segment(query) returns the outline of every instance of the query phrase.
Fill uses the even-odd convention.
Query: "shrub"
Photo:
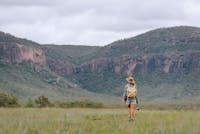
[[[17,98],[15,96],[3,93],[0,93],[0,107],[14,107],[19,106]]]
[[[36,100],[35,98],[35,102],[37,106],[38,107],[49,107],[54,106],[48,99],[48,97],[43,96],[39,96]]]
[[[26,102],[25,107],[34,107],[34,103],[32,99],[29,97]]]

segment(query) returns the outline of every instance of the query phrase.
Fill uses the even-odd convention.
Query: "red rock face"
[[[114,59],[103,58],[90,61],[83,64],[79,66],[73,66],[73,67],[74,68],[69,70],[71,71],[65,71],[65,73],[73,73],[73,71],[88,72],[97,72],[110,71],[118,75],[120,74],[124,74],[128,76],[135,74],[144,75],[142,74],[153,72],[155,71],[165,73],[199,73],[200,71],[200,51],[194,51],[192,52],[181,53],[171,54],[162,54],[164,55],[158,54],[153,54],[142,56],[136,57],[130,56],[122,57]],[[66,67],[67,68],[73,68],[71,66]]]
[[[10,44],[5,43],[1,43],[0,46],[0,58],[3,62],[4,63],[8,64],[17,63],[21,63],[23,61],[29,60],[35,63],[42,64],[40,65],[45,65],[46,63],[46,59],[42,49],[34,47],[28,46],[23,45],[15,43],[8,43]]]
[[[98,58],[100,59],[91,60],[93,61],[86,62],[81,65],[75,67],[76,72],[77,71],[86,72],[93,72],[102,71],[103,68],[105,72],[107,70],[113,69],[113,67],[112,60],[111,60],[107,58]]]
[[[73,72],[75,68],[75,66],[67,61],[53,60],[47,60],[47,65],[48,63],[49,68],[57,74],[60,75],[69,74]]]
[[[51,59],[46,60],[43,50],[37,47],[27,46],[15,43],[0,43],[0,60],[7,64],[20,63],[27,60],[43,65],[48,65],[51,70],[60,75],[68,74],[76,72],[93,72],[91,73],[109,71],[119,75],[123,74],[128,76],[135,74],[143,75],[143,74],[152,72],[157,71],[164,73],[200,73],[200,51],[196,51],[182,52],[171,54],[152,54],[140,56],[124,56],[116,58],[102,58],[94,59],[91,61],[86,62],[80,65],[75,65],[67,61],[55,60],[49,60]]]
[[[115,74],[120,74],[121,72],[121,67],[119,66],[115,66],[114,70]]]
[[[132,63],[128,65],[128,68],[126,72],[127,74],[127,76],[132,76],[134,70],[135,70],[137,63]]]

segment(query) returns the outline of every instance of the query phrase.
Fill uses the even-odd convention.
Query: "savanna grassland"
[[[200,111],[196,110],[192,111],[187,110],[181,110],[177,111],[173,110],[165,110],[161,111],[157,110],[143,110],[137,111],[135,120],[130,123],[127,119],[127,111],[125,108],[117,109],[116,108],[110,109],[98,109],[76,108],[71,109],[53,108],[0,108],[0,134],[134,134],[196,134],[200,134]]]

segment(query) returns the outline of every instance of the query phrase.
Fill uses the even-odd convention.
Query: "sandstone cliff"
[[[73,66],[68,63],[68,67],[67,65],[63,68],[61,63],[59,67],[65,70],[64,72],[69,74],[75,72],[102,72],[107,70],[119,75],[122,74],[130,75],[135,74],[139,74],[141,75],[147,73],[153,72],[155,71],[165,73],[174,73],[181,74],[196,73],[200,73],[200,51],[190,51],[185,53],[165,54],[152,54],[141,56],[125,56],[113,59],[105,58],[96,59],[85,63],[79,66]],[[54,64],[57,65],[58,67],[58,64]],[[51,68],[54,70],[52,67]]]
[[[69,74],[73,72],[74,72],[74,71],[76,67],[71,63],[67,61],[57,60],[48,59],[47,62],[48,67],[54,72],[59,75]]]
[[[0,58],[2,62],[6,64],[21,63],[21,62],[29,60],[33,62],[33,63],[37,63],[43,65],[47,64],[46,63],[46,58],[42,49],[36,47],[28,46],[16,43],[2,43],[1,41],[0,46]]]

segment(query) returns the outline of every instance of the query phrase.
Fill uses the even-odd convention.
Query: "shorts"
[[[126,104],[128,105],[132,104],[136,104],[136,98],[127,98]]]

